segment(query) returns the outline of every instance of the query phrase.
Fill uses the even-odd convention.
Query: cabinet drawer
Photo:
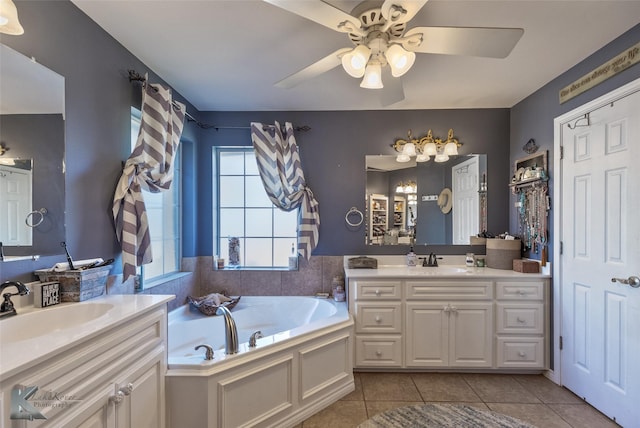
[[[443,300],[490,300],[493,296],[493,284],[489,281],[407,281],[407,299],[414,299]]]
[[[371,300],[394,299],[401,299],[401,281],[382,281],[360,280],[356,280],[356,300]]]
[[[402,333],[402,328],[401,323],[402,317],[401,302],[395,302],[393,303],[385,303],[376,304],[366,303],[356,303],[356,333]]]
[[[355,367],[400,367],[402,363],[402,339],[400,335],[379,335],[377,336],[356,336],[355,345],[356,345],[355,354]]]
[[[511,281],[507,282],[496,282],[496,289],[497,299],[502,300],[544,300],[544,282],[542,281],[521,282],[515,281]]]
[[[505,338],[498,337],[497,342],[497,366],[500,368],[544,368],[544,341],[543,337]]]
[[[510,303],[497,303],[497,333],[515,333],[542,334],[544,326],[544,308],[542,303],[530,303],[526,304]]]

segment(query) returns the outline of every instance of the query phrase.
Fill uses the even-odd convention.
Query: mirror
[[[429,162],[416,162],[414,157],[408,162],[397,162],[394,155],[367,155],[365,159],[366,168],[367,222],[366,243],[370,245],[471,245],[471,237],[487,229],[487,156],[483,154],[451,156],[449,160],[441,163]]]
[[[0,235],[6,262],[17,256],[61,254],[60,242],[65,240],[64,217],[65,196],[64,191],[64,78],[51,70],[4,45],[0,46]]]

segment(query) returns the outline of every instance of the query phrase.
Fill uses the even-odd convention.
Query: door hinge
[[[562,350],[563,348],[563,337],[561,336],[559,336],[559,349]]]
[[[564,157],[564,146],[560,146],[560,159],[562,160]]]
[[[564,242],[560,241],[560,255],[564,254],[563,253],[563,243]]]

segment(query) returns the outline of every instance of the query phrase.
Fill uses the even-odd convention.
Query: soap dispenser
[[[416,266],[417,264],[417,256],[414,251],[413,246],[412,247],[411,245],[410,250],[406,257],[407,266]]]

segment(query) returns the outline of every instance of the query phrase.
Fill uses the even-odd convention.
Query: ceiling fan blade
[[[417,27],[405,32],[403,46],[404,48],[413,52],[471,56],[501,58],[507,57],[523,34],[525,30],[518,28],[494,28],[472,27]],[[421,33],[423,42],[417,44],[416,40]]]
[[[264,0],[264,1],[307,19],[315,22],[336,31],[346,33],[354,32],[359,33],[361,26],[358,19],[347,13],[331,5],[319,0],[307,0],[303,1],[299,0]]]
[[[388,25],[407,22],[413,18],[422,8],[428,0],[385,0],[381,7],[381,12],[383,16],[387,21]]]
[[[332,69],[341,64],[341,57],[346,53],[353,50],[353,48],[341,48],[303,69],[283,79],[274,85],[284,89],[288,89],[296,86],[304,81],[315,77]]]
[[[384,67],[382,74],[383,87],[380,91],[380,100],[383,107],[389,106],[405,99],[405,96],[402,78],[392,76],[389,67]]]

